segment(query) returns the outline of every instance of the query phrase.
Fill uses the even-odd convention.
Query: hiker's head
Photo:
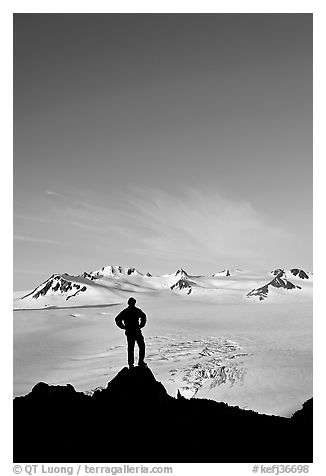
[[[136,299],[135,299],[132,297],[131,296],[128,300],[128,305],[132,307],[134,307],[136,303]]]

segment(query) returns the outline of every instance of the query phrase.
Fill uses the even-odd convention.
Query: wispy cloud
[[[42,210],[38,209],[36,212],[20,213],[15,213],[14,220],[22,220],[26,223],[33,222],[38,223],[46,228],[47,227],[56,227],[58,232],[65,231],[69,227],[76,227],[93,233],[102,234],[103,232],[103,218],[104,214],[103,209],[96,207],[85,207],[83,203],[73,202],[68,206],[65,204],[56,204]]]
[[[33,237],[24,235],[14,234],[14,237],[13,235],[14,240],[19,241],[34,243],[41,243],[58,245],[61,244],[59,243],[61,242],[50,239],[37,237]]]
[[[140,225],[149,230],[140,240],[146,252],[158,255],[171,254],[187,260],[208,260],[226,258],[238,262],[266,259],[266,255],[277,255],[277,248],[289,245],[292,234],[287,231],[272,224],[266,216],[254,209],[252,205],[245,201],[233,200],[224,197],[215,191],[207,191],[203,192],[190,190],[181,194],[170,194],[155,190],[139,191],[132,201],[133,213],[133,218],[138,220]]]
[[[47,195],[56,197],[60,198],[64,198],[64,195],[60,193],[50,190],[46,190],[45,192]]]
[[[17,231],[16,240],[31,242],[58,244],[51,236],[62,236],[68,249],[72,246],[75,252],[84,244],[88,243],[92,247],[96,246],[106,254],[108,248],[113,255],[133,257],[137,256],[152,257],[153,261],[171,259],[184,263],[201,262],[245,266],[260,265],[270,262],[280,263],[279,254],[285,256],[287,251],[291,250],[292,235],[274,222],[263,212],[258,210],[247,201],[227,198],[215,190],[201,190],[181,189],[169,193],[154,189],[134,189],[105,196],[104,192],[96,197],[79,196],[51,205],[50,209],[39,210],[25,218],[40,223],[43,237],[49,235],[49,239],[30,237],[23,232],[27,225],[25,219]]]

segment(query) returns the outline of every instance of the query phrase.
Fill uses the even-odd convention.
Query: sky
[[[180,267],[193,274],[212,274],[225,268],[269,269],[297,267],[312,271],[312,14],[14,14],[14,290],[22,290],[34,287],[54,273],[78,274],[112,264],[135,267],[145,273],[159,274],[173,272]]]

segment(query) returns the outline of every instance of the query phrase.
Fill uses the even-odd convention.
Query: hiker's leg
[[[134,355],[135,337],[132,335],[127,335],[128,349],[128,364],[129,366],[133,366],[134,362]]]
[[[141,333],[138,337],[137,335],[137,342],[139,349],[139,362],[140,364],[144,362],[145,354],[145,345],[144,338],[142,334]]]

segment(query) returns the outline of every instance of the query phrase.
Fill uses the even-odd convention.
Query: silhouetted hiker
[[[116,316],[115,321],[118,327],[125,330],[125,334],[127,338],[128,348],[128,362],[129,368],[132,368],[134,364],[134,350],[135,342],[137,342],[139,349],[139,355],[138,366],[147,365],[144,361],[145,353],[145,342],[141,330],[146,324],[146,314],[140,309],[135,306],[136,300],[131,297],[128,301],[128,307],[123,310]]]

